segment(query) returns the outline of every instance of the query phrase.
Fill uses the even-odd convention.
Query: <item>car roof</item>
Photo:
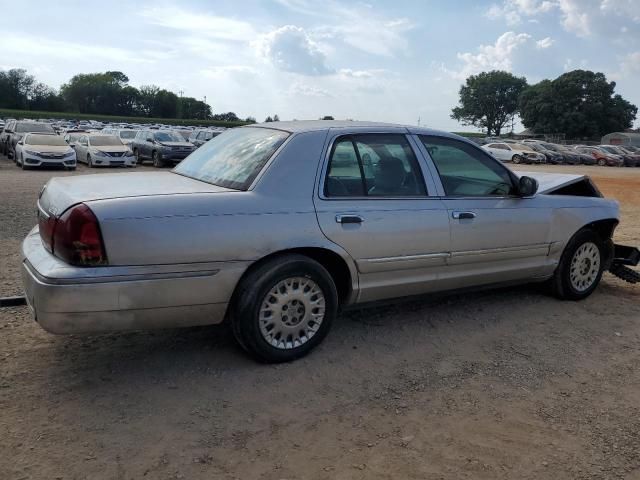
[[[461,136],[447,132],[428,128],[408,125],[381,122],[338,120],[304,120],[296,121],[271,122],[247,125],[240,128],[268,128],[281,130],[293,133],[299,133],[323,130],[338,130],[343,129],[345,130],[373,128],[401,128],[406,129],[408,133],[415,134],[444,136],[458,139],[469,140]]]

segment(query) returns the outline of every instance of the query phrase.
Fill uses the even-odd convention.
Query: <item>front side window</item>
[[[271,157],[287,138],[289,134],[282,131],[264,128],[244,127],[231,129],[216,137],[196,150],[180,163],[173,171],[182,175],[209,183],[232,189],[247,190],[251,184]]]
[[[161,131],[155,133],[153,137],[155,141],[162,142],[184,142],[185,140],[181,134],[173,131]]]
[[[446,196],[506,196],[514,193],[513,181],[507,169],[481,150],[465,142],[444,137],[430,136],[420,136],[421,141],[431,157],[438,171]]]
[[[330,157],[324,189],[325,195],[329,197],[352,196],[385,197],[402,197],[427,196],[424,181],[414,153],[405,136],[401,134],[362,134],[338,138],[334,144]]]

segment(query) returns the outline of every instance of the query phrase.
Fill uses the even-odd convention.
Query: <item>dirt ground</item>
[[[640,289],[606,275],[600,288],[585,302],[559,302],[533,286],[471,294],[432,297],[392,306],[343,313],[324,343],[312,355],[291,364],[272,366],[255,364],[239,350],[225,326],[83,337],[48,335],[33,322],[26,307],[0,309],[0,479],[461,479],[565,479],[640,479]],[[35,200],[42,185],[51,176],[72,174],[58,171],[22,171],[0,157],[0,296],[20,293],[18,244],[34,223]],[[525,170],[588,172],[606,195],[622,203],[622,223],[615,236],[619,241],[640,244],[640,168],[525,166]],[[82,166],[75,174],[90,173]]]

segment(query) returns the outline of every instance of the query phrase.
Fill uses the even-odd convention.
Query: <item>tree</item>
[[[321,117],[321,120],[334,120],[334,117],[329,115],[328,115]]]
[[[638,110],[636,106],[614,93],[616,82],[608,82],[604,73],[581,70],[575,70],[564,74],[554,80],[544,80],[527,88],[522,92],[519,103],[520,113],[523,124],[537,133],[564,133],[567,138],[595,138],[614,131],[623,130],[632,126]]]
[[[488,72],[483,72],[477,75],[473,75],[467,78],[465,84],[461,86],[459,93],[460,97],[460,105],[452,109],[451,118],[459,121],[464,125],[473,125],[479,128],[486,129],[488,135],[500,135],[502,128],[510,122],[518,110],[518,100],[521,93],[526,87],[527,83],[525,77],[517,77],[508,72],[495,70]]]
[[[273,121],[275,122],[279,122],[280,120],[278,115],[277,114],[273,116]]]
[[[244,121],[248,123],[253,124],[257,123],[256,118],[252,116],[248,116]]]
[[[222,121],[229,121],[233,122],[236,121],[240,121],[240,120],[234,112],[226,112],[228,113],[217,114],[213,115],[212,118],[213,120]]]
[[[272,122],[273,122],[273,120],[271,116],[267,116],[265,120],[264,121],[265,123]]]

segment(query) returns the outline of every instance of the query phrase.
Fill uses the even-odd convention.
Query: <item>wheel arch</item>
[[[322,265],[328,272],[333,280],[338,294],[339,306],[347,305],[354,302],[357,296],[358,282],[357,271],[354,263],[345,252],[341,252],[322,246],[309,246],[307,247],[298,247],[280,250],[266,255],[252,263],[243,273],[237,283],[229,303],[230,305],[234,304],[239,287],[247,276],[266,262],[278,257],[293,254],[303,255],[316,261]]]

